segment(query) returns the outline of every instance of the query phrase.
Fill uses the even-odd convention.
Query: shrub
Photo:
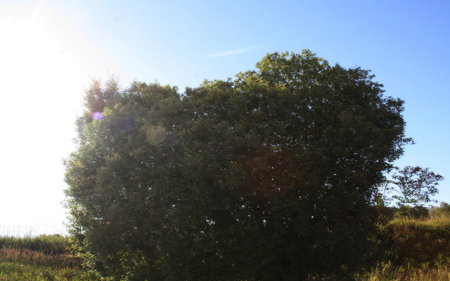
[[[432,207],[430,211],[430,217],[433,218],[450,217],[450,205],[444,202],[441,202],[440,207]]]
[[[429,217],[429,211],[426,207],[420,206],[415,206],[413,207],[405,205],[399,208],[394,215],[394,218],[419,219],[425,219]]]

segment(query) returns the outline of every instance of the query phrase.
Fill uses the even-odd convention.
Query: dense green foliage
[[[80,238],[80,249],[102,274],[130,280],[281,280],[303,280],[310,274],[333,276],[344,279],[357,270],[368,250],[368,237],[374,227],[372,200],[383,180],[383,174],[403,152],[403,145],[410,141],[404,137],[403,100],[382,96],[382,85],[372,81],[373,76],[359,68],[345,69],[338,65],[332,66],[307,50],[300,54],[269,54],[257,64],[257,70],[238,74],[235,80],[207,82],[195,89],[187,89],[183,98],[174,87],[136,82],[121,92],[113,78],[103,90],[96,80],[86,92],[85,103],[86,113],[77,120],[79,148],[65,161],[68,203],[71,212],[74,233]]]

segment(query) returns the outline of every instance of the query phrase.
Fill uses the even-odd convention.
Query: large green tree
[[[67,204],[70,210],[74,232],[84,238],[82,245],[99,271],[123,279],[140,280],[301,280],[312,274],[344,277],[356,269],[364,257],[368,244],[367,236],[373,225],[372,200],[383,179],[383,172],[393,167],[391,163],[402,155],[404,145],[411,140],[404,137],[403,100],[383,96],[382,85],[372,80],[374,76],[359,68],[345,69],[337,64],[333,66],[305,49],[302,54],[286,53],[267,54],[257,65],[257,70],[239,73],[234,80],[205,82],[197,88],[187,88],[183,96],[173,87],[135,82],[127,90],[119,91],[116,80],[112,79],[103,90],[95,80],[86,93],[85,114],[77,120],[79,148],[66,160]]]

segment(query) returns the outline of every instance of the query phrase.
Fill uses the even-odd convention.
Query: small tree
[[[388,185],[387,190],[390,192],[398,192],[391,197],[396,200],[399,207],[406,205],[419,206],[430,203],[435,203],[439,202],[430,198],[439,193],[437,187],[440,181],[444,179],[441,175],[435,173],[426,168],[407,166],[400,170],[397,168],[395,173],[390,177],[393,179],[385,181]]]

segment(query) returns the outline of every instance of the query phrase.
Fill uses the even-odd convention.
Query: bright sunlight
[[[81,96],[83,89],[89,82],[88,74],[105,73],[108,67],[95,47],[78,32],[70,18],[46,7],[46,0],[21,5],[0,4],[0,73],[3,107],[0,113],[2,124],[2,138],[0,170],[2,174],[1,181],[0,212],[9,216],[3,216],[1,224],[14,224],[18,221],[22,224],[46,224],[66,220],[61,202],[64,198],[63,168],[61,158],[66,157],[74,149],[71,141],[75,136],[73,122],[81,107]],[[61,177],[53,177],[56,172]]]

